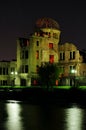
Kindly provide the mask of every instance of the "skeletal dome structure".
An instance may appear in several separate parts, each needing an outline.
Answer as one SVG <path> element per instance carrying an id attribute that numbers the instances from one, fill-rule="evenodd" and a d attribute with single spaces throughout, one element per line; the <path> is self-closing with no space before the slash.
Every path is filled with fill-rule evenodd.
<path id="1" fill-rule="evenodd" d="M 38 28 L 49 28 L 56 29 L 60 30 L 60 25 L 59 27 L 58 21 L 57 23 L 54 19 L 46 17 L 45 17 L 38 19 L 35 24 L 35 27 Z"/>

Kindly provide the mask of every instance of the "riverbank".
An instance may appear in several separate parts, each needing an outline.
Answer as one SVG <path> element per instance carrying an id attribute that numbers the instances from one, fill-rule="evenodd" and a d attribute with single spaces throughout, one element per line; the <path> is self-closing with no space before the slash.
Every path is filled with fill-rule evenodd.
<path id="1" fill-rule="evenodd" d="M 28 101 L 29 103 L 40 104 L 47 103 L 52 104 L 65 103 L 65 104 L 74 102 L 81 103 L 85 103 L 86 93 L 86 91 L 84 90 L 72 88 L 73 89 L 54 89 L 51 91 L 47 91 L 46 89 L 36 88 L 24 88 L 22 89 L 8 89 L 4 91 L 0 91 L 0 100 L 13 100 L 24 101 Z"/>

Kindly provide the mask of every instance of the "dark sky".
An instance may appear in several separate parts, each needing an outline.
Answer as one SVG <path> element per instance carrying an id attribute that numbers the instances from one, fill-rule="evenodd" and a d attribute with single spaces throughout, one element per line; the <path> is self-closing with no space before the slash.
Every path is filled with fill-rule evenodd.
<path id="1" fill-rule="evenodd" d="M 72 0 L 68 1 L 60 0 L 61 1 L 55 0 L 56 1 L 46 0 L 42 1 L 42 0 L 19 0 L 2 0 L 4 1 L 0 1 L 0 60 L 10 60 L 16 58 L 16 43 L 17 37 L 25 36 L 29 36 L 33 31 L 35 22 L 40 18 L 43 17 L 49 17 L 55 20 L 59 23 L 61 30 L 61 42 L 63 43 L 67 42 L 71 42 L 78 46 L 81 49 L 86 49 L 86 12 L 85 1 L 83 0 L 81 2 L 79 1 L 75 1 L 75 2 Z"/>

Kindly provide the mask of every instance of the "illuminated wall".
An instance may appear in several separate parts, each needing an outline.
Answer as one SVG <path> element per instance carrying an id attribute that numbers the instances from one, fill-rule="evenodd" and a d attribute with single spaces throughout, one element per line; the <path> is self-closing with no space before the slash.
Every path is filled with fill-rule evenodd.
<path id="1" fill-rule="evenodd" d="M 0 61 L 0 86 L 5 86 L 14 85 L 11 83 L 13 83 L 15 79 L 16 81 L 16 77 L 14 76 L 17 76 L 16 73 L 17 75 L 16 71 L 17 73 L 16 66 L 17 68 L 16 61 L 14 60 L 12 61 Z"/>
<path id="2" fill-rule="evenodd" d="M 82 77 L 86 76 L 86 62 L 85 64 L 84 59 L 83 54 L 82 56 L 79 49 L 78 51 L 78 48 L 72 43 L 65 43 L 63 44 L 62 44 L 58 46 L 59 58 L 59 65 L 62 71 L 62 76 L 67 78 L 71 78 L 71 80 L 74 76 L 78 79 L 80 79 L 80 77 Z"/>

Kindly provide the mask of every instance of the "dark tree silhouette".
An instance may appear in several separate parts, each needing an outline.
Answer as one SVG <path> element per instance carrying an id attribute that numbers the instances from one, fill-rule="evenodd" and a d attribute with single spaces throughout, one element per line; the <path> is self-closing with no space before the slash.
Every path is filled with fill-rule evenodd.
<path id="1" fill-rule="evenodd" d="M 60 79 L 59 78 L 60 71 L 59 70 L 59 69 L 56 64 L 52 63 L 54 64 L 49 64 L 51 63 L 47 64 L 46 64 L 39 67 L 39 71 L 38 72 L 39 76 L 39 80 L 41 87 L 45 87 L 48 89 L 46 90 L 52 89 L 56 82 L 56 80 Z"/>

